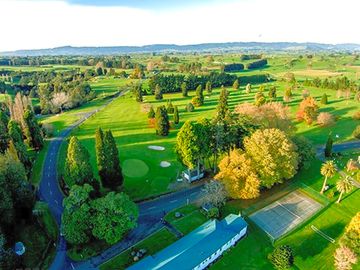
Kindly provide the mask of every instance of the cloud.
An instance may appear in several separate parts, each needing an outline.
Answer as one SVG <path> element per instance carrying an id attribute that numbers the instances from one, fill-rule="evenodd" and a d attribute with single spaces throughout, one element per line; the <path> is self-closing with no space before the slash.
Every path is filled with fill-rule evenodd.
<path id="1" fill-rule="evenodd" d="M 170 0 L 172 1 L 164 0 L 67 0 L 68 3 L 72 4 L 92 6 L 118 6 L 138 8 L 151 9 L 172 9 L 180 7 L 188 6 L 192 6 L 196 5 L 213 3 L 215 2 L 219 2 L 219 0 L 196 0 L 198 1 L 190 0 Z"/>
<path id="2" fill-rule="evenodd" d="M 82 5 L 59 0 L 45 1 L 0 0 L 0 8 L 2 12 L 0 17 L 1 33 L 0 51 L 21 49 L 46 48 L 68 45 L 77 46 L 104 46 L 127 45 L 141 45 L 159 43 L 191 44 L 196 43 L 238 41 L 294 41 L 303 42 L 308 41 L 330 43 L 360 43 L 360 38 L 357 27 L 357 12 L 360 8 L 357 0 L 328 1 L 322 0 L 271 0 L 214 1 L 210 4 L 191 6 L 185 5 L 170 9 L 146 8 L 119 6 L 106 6 Z"/>

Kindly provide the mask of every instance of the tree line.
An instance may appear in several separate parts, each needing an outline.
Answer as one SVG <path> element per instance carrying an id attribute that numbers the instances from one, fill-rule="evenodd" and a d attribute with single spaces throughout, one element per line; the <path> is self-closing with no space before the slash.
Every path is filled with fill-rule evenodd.
<path id="1" fill-rule="evenodd" d="M 344 90 L 348 89 L 355 92 L 360 90 L 360 85 L 359 85 L 354 81 L 349 79 L 345 76 L 341 77 L 339 77 L 334 80 L 328 79 L 330 78 L 321 79 L 317 77 L 312 80 L 307 78 L 303 81 L 303 85 L 306 86 L 316 87 L 321 88 L 339 90 Z"/>
<path id="2" fill-rule="evenodd" d="M 263 67 L 267 65 L 268 63 L 267 59 L 260 59 L 262 60 L 255 61 L 247 64 L 247 69 L 254 69 Z"/>
<path id="3" fill-rule="evenodd" d="M 127 55 L 121 56 L 38 56 L 16 57 L 0 57 L 0 66 L 30 66 L 53 65 L 71 65 L 90 66 L 94 66 L 98 63 L 102 63 L 104 67 L 109 68 L 115 68 L 130 69 L 135 67 L 131 60 L 131 56 Z"/>
<path id="4" fill-rule="evenodd" d="M 239 76 L 223 73 L 213 72 L 207 75 L 201 75 L 197 76 L 192 74 L 186 75 L 165 75 L 159 74 L 150 78 L 149 82 L 149 86 L 151 93 L 154 93 L 157 86 L 161 89 L 163 93 L 167 93 L 182 92 L 182 84 L 186 82 L 187 89 L 196 89 L 200 84 L 204 89 L 209 81 L 213 87 L 232 86 L 237 79 L 240 84 L 253 83 L 251 84 L 264 83 L 272 80 L 267 74 L 247 76 Z"/>

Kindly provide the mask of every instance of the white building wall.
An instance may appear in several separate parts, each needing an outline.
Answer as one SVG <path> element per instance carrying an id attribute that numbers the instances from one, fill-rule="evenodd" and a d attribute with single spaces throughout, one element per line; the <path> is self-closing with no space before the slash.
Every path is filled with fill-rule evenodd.
<path id="1" fill-rule="evenodd" d="M 245 228 L 240 231 L 238 235 L 237 233 L 230 241 L 225 244 L 213 254 L 197 266 L 192 269 L 195 270 L 202 270 L 204 269 L 210 264 L 214 261 L 228 249 L 232 246 L 234 246 L 238 240 L 246 234 L 247 228 L 246 226 Z"/>

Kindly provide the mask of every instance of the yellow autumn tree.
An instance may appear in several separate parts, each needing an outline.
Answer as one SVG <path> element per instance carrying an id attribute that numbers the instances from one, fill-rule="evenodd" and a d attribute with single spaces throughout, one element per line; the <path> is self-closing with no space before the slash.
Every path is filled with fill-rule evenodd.
<path id="1" fill-rule="evenodd" d="M 299 159 L 296 145 L 291 140 L 286 133 L 278 129 L 273 128 L 261 130 L 260 129 L 253 133 L 251 137 L 247 137 L 244 141 L 245 151 L 252 161 L 256 172 L 261 180 L 261 186 L 269 188 L 277 183 L 281 183 L 285 180 L 293 177 L 297 171 L 298 167 L 298 161 Z"/>
<path id="2" fill-rule="evenodd" d="M 248 156 L 240 150 L 234 148 L 229 155 L 224 157 L 219 164 L 219 173 L 215 177 L 216 180 L 221 181 L 224 185 L 228 194 L 231 198 L 238 199 L 250 199 L 258 197 L 260 193 L 259 190 L 260 185 L 260 181 L 258 177 L 253 168 L 252 162 Z"/>

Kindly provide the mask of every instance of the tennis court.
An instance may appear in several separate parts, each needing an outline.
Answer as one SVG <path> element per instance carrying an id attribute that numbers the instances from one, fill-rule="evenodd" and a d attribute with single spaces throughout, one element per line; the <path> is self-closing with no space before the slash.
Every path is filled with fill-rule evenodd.
<path id="1" fill-rule="evenodd" d="M 298 191 L 295 191 L 291 193 L 271 204 L 261 209 L 249 216 L 249 218 L 253 221 L 262 229 L 274 240 L 278 238 L 293 229 L 298 225 L 310 217 L 322 207 L 322 205 Z"/>

